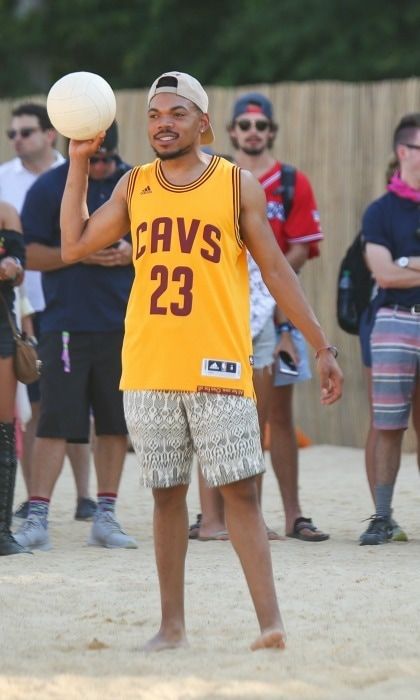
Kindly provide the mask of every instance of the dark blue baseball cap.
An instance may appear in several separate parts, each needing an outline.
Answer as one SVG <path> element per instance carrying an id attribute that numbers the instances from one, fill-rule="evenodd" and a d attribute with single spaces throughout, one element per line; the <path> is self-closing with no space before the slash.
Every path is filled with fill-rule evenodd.
<path id="1" fill-rule="evenodd" d="M 235 103 L 233 109 L 232 122 L 239 116 L 246 113 L 262 114 L 271 121 L 273 120 L 273 111 L 272 104 L 269 99 L 260 93 L 250 92 L 239 97 Z"/>
<path id="2" fill-rule="evenodd" d="M 108 152 L 115 151 L 118 146 L 118 129 L 116 121 L 114 121 L 106 131 L 106 135 L 99 149 L 98 148 L 99 152 Z"/>

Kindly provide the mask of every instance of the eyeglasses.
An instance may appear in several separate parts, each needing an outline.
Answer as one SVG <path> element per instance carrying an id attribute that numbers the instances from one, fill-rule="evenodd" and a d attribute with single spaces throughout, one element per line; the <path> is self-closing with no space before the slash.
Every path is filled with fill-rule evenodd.
<path id="1" fill-rule="evenodd" d="M 257 131 L 261 132 L 265 131 L 270 128 L 270 122 L 265 120 L 257 120 L 254 122 L 250 120 L 244 119 L 236 122 L 241 131 L 248 131 L 254 126 Z"/>
<path id="2" fill-rule="evenodd" d="M 420 145 L 412 144 L 402 144 L 405 145 L 407 148 L 415 150 L 420 150 Z"/>
<path id="3" fill-rule="evenodd" d="M 9 139 L 14 140 L 18 136 L 25 139 L 29 137 L 34 133 L 41 130 L 39 127 L 25 127 L 27 128 L 15 129 L 11 129 L 6 132 Z"/>
<path id="4" fill-rule="evenodd" d="M 103 163 L 109 163 L 116 160 L 116 159 L 115 155 L 111 155 L 109 156 L 92 156 L 90 159 L 90 163 L 94 165 L 100 162 Z"/>

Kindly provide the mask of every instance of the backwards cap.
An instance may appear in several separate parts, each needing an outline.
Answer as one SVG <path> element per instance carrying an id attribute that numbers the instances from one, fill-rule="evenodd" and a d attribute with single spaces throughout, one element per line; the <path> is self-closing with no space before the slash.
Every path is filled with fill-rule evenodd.
<path id="1" fill-rule="evenodd" d="M 98 148 L 99 152 L 110 152 L 116 150 L 118 146 L 118 128 L 115 119 L 110 126 L 106 131 L 105 137 L 99 149 Z"/>
<path id="2" fill-rule="evenodd" d="M 232 121 L 236 119 L 241 115 L 245 113 L 263 114 L 268 120 L 273 121 L 273 111 L 272 104 L 268 98 L 261 94 L 252 92 L 243 95 L 237 99 L 238 100 L 234 103 Z"/>
<path id="3" fill-rule="evenodd" d="M 207 114 L 209 101 L 208 96 L 198 80 L 188 74 L 175 71 L 171 71 L 163 74 L 156 79 L 149 90 L 148 97 L 148 106 L 155 95 L 161 93 L 171 93 L 176 94 L 193 102 L 203 113 Z M 210 124 L 209 127 L 205 132 L 201 134 L 201 144 L 208 144 L 214 142 L 214 133 Z"/>

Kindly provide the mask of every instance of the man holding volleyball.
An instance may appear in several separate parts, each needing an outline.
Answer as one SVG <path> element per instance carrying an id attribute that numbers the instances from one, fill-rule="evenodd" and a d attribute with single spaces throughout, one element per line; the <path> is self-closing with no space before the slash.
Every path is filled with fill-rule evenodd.
<path id="1" fill-rule="evenodd" d="M 85 206 L 89 159 L 101 145 L 103 133 L 89 141 L 70 143 L 70 166 L 61 209 L 62 256 L 70 264 L 114 242 L 131 227 L 135 278 L 127 308 L 121 385 L 127 424 L 140 466 L 143 485 L 153 488 L 155 549 L 161 595 L 162 617 L 159 633 L 145 646 L 150 651 L 186 645 L 184 614 L 184 566 L 188 542 L 187 493 L 194 450 L 207 481 L 222 492 L 229 535 L 243 567 L 260 626 L 260 634 L 250 648 L 285 647 L 285 634 L 276 598 L 268 540 L 258 501 L 255 477 L 264 471 L 252 382 L 252 349 L 250 332 L 246 246 L 254 257 L 275 300 L 315 349 L 321 385 L 321 403 L 330 405 L 341 396 L 342 374 L 335 360 L 335 354 L 304 296 L 295 275 L 276 244 L 266 218 L 264 194 L 254 176 L 221 158 L 202 153 L 200 145 L 212 142 L 213 134 L 208 114 L 208 97 L 198 80 L 182 72 L 165 73 L 154 82 L 148 94 L 148 135 L 158 159 L 127 174 L 117 185 L 111 198 L 90 217 Z"/>

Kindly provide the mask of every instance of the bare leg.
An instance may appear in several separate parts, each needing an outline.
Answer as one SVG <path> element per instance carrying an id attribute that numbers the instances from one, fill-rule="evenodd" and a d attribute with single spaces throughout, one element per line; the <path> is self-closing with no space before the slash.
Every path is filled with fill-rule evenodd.
<path id="1" fill-rule="evenodd" d="M 373 501 L 375 501 L 375 494 L 374 490 L 375 486 L 375 452 L 378 433 L 377 429 L 373 425 L 373 414 L 371 394 L 372 388 L 371 368 L 366 368 L 365 374 L 368 392 L 369 402 L 370 421 L 365 446 L 365 466 L 368 483 Z"/>
<path id="2" fill-rule="evenodd" d="M 78 498 L 89 498 L 90 457 L 91 447 L 90 449 L 90 444 L 68 443 L 66 449 L 67 455 L 70 461 L 75 481 Z"/>
<path id="3" fill-rule="evenodd" d="M 260 432 L 261 446 L 264 453 L 264 443 L 265 429 L 269 415 L 269 404 L 273 380 L 272 369 L 271 366 L 254 370 L 253 375 L 253 383 L 257 401 L 257 409 Z M 257 487 L 260 504 L 262 503 L 262 475 L 257 477 Z"/>
<path id="4" fill-rule="evenodd" d="M 259 504 L 255 477 L 221 487 L 221 491 L 224 499 L 226 519 L 231 540 L 240 560 L 254 605 L 260 627 L 261 634 L 250 647 L 254 650 L 269 647 L 283 649 L 285 645 L 285 633 L 277 601 L 272 568 L 270 551 L 266 531 Z"/>
<path id="5" fill-rule="evenodd" d="M 184 577 L 185 561 L 188 543 L 188 515 L 186 501 L 188 486 L 181 485 L 176 487 L 153 490 L 154 502 L 154 532 L 155 554 L 159 580 L 161 603 L 161 624 L 158 634 L 149 641 L 144 647 L 144 651 L 155 651 L 187 645 L 185 626 L 184 603 Z"/>
<path id="6" fill-rule="evenodd" d="M 0 422 L 8 423 L 12 423 L 14 419 L 15 407 L 16 386 L 17 384 L 15 374 L 13 368 L 13 362 L 11 357 L 5 358 L 0 358 Z"/>
<path id="7" fill-rule="evenodd" d="M 253 370 L 253 383 L 257 401 L 257 410 L 260 432 L 261 448 L 264 453 L 264 448 L 265 430 L 269 415 L 269 407 L 272 389 L 273 377 L 271 366 L 260 369 Z M 262 495 L 263 475 L 256 476 L 256 483 L 259 502 L 262 506 Z M 266 526 L 267 533 L 269 540 L 279 540 L 283 539 L 277 532 Z"/>
<path id="8" fill-rule="evenodd" d="M 31 467 L 33 455 L 33 451 L 39 417 L 40 403 L 34 401 L 31 405 L 31 409 L 32 415 L 30 420 L 26 425 L 23 434 L 23 454 L 21 460 L 22 473 L 27 491 L 28 496 L 31 492 Z"/>
<path id="9" fill-rule="evenodd" d="M 416 386 L 413 397 L 412 408 L 412 416 L 413 426 L 416 433 L 417 441 L 417 460 L 419 471 L 420 469 L 420 381 L 418 377 L 417 381 Z"/>
<path id="10" fill-rule="evenodd" d="M 127 451 L 127 437 L 123 435 L 101 435 L 95 437 L 94 446 L 94 458 L 97 477 L 98 493 L 118 493 L 123 466 Z"/>
<path id="11" fill-rule="evenodd" d="M 31 496 L 35 496 L 50 499 L 55 485 L 62 468 L 65 454 L 66 444 L 65 440 L 53 438 L 41 438 L 37 437 L 34 442 L 32 467 L 31 476 Z"/>
<path id="12" fill-rule="evenodd" d="M 209 487 L 199 469 L 199 488 L 202 517 L 199 530 L 199 538 L 211 538 L 216 537 L 221 540 L 229 540 L 228 534 L 223 534 L 226 529 L 224 518 L 224 508 L 223 499 L 218 489 Z"/>
<path id="13" fill-rule="evenodd" d="M 376 476 L 376 485 L 384 485 L 395 484 L 400 464 L 401 454 L 401 448 L 404 431 L 402 430 L 378 430 L 378 435 L 377 444 L 375 452 Z"/>
<path id="14" fill-rule="evenodd" d="M 77 494 L 77 498 L 89 498 L 89 492 L 90 452 L 90 445 L 67 444 L 67 454 L 69 458 L 75 479 Z M 35 440 L 39 417 L 40 405 L 39 401 L 31 404 L 32 415 L 31 419 L 27 424 L 23 435 L 24 445 L 23 453 L 21 461 L 22 472 L 28 495 L 31 493 L 31 474 L 34 444 Z"/>
<path id="15" fill-rule="evenodd" d="M 272 464 L 280 489 L 285 515 L 285 527 L 286 533 L 291 533 L 296 519 L 302 516 L 298 495 L 298 451 L 293 420 L 293 385 L 272 388 L 270 411 L 271 445 L 270 451 Z M 310 534 L 310 530 L 304 529 L 305 534 Z"/>

